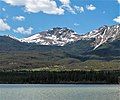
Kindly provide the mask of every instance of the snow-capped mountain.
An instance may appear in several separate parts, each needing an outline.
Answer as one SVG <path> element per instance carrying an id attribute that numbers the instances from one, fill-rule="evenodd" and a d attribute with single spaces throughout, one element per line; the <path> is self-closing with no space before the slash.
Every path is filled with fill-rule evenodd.
<path id="1" fill-rule="evenodd" d="M 79 35 L 74 32 L 74 31 L 67 28 L 62 28 L 56 27 L 58 28 L 54 28 L 50 30 L 44 31 L 34 35 L 27 38 L 22 39 L 21 41 L 24 42 L 33 43 L 37 43 L 43 45 L 53 45 L 62 46 L 69 42 L 73 42 L 79 40 Z"/>
<path id="2" fill-rule="evenodd" d="M 42 45 L 52 45 L 63 46 L 68 43 L 73 42 L 80 40 L 88 40 L 93 39 L 94 41 L 90 44 L 95 47 L 94 48 L 94 49 L 98 48 L 98 47 L 107 42 L 111 42 L 115 40 L 120 38 L 120 24 L 116 25 L 110 26 L 104 26 L 87 33 L 83 35 L 80 35 L 73 31 L 73 30 L 66 28 L 59 28 L 59 27 L 51 29 L 51 30 L 44 31 L 34 35 L 27 38 L 25 38 L 21 39 L 22 42 L 35 43 Z"/>
<path id="3" fill-rule="evenodd" d="M 117 39 L 120 39 L 120 24 L 116 25 L 110 26 L 105 26 L 101 27 L 98 29 L 92 31 L 88 33 L 83 36 L 82 35 L 83 39 L 92 39 L 93 37 L 94 41 L 92 44 L 93 44 L 95 48 L 94 49 L 98 48 L 99 46 L 107 42 L 111 42 Z"/>

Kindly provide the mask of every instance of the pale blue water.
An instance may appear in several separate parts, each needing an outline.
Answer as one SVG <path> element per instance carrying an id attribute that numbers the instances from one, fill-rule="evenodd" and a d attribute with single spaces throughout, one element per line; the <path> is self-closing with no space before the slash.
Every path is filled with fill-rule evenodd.
<path id="1" fill-rule="evenodd" d="M 0 85 L 0 100 L 120 100 L 120 85 L 63 85 L 65 84 L 59 85 L 56 84 L 52 85 L 46 85 L 48 84 L 41 85 L 43 84 L 38 85 L 32 84 L 34 85 L 11 85 L 5 84 L 7 85 Z"/>

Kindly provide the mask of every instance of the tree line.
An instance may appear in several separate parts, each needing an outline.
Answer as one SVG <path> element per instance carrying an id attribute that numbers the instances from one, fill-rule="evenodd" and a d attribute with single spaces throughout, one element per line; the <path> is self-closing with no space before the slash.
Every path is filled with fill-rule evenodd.
<path id="1" fill-rule="evenodd" d="M 108 70 L 110 71 L 1 71 L 0 74 L 0 84 L 8 84 L 6 83 L 13 84 L 119 84 L 120 80 L 119 77 L 120 79 L 120 71 L 112 71 Z"/>

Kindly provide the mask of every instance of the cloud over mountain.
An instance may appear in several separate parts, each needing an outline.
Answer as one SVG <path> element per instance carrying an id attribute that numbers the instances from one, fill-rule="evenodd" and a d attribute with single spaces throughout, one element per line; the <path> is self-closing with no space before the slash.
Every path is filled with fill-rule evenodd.
<path id="1" fill-rule="evenodd" d="M 16 33 L 27 34 L 31 34 L 33 29 L 34 28 L 30 27 L 27 29 L 26 29 L 23 27 L 17 27 L 19 28 L 12 30 Z"/>

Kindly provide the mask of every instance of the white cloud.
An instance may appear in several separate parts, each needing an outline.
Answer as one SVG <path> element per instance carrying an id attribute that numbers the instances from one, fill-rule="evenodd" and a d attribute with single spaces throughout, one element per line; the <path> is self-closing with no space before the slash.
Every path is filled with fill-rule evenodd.
<path id="1" fill-rule="evenodd" d="M 27 2 L 26 6 L 26 10 L 29 12 L 31 12 L 36 13 L 41 11 L 48 14 L 56 14 L 60 15 L 64 13 L 64 10 L 62 8 L 58 8 L 56 2 L 52 0 L 31 0 Z"/>
<path id="2" fill-rule="evenodd" d="M 70 3 L 70 0 L 60 0 L 60 2 L 64 5 L 66 5 Z"/>
<path id="3" fill-rule="evenodd" d="M 2 19 L 0 19 L 0 31 L 3 31 L 10 30 L 10 26 Z"/>
<path id="4" fill-rule="evenodd" d="M 16 6 L 21 6 L 25 5 L 25 3 L 29 0 L 1 0 L 9 4 Z"/>
<path id="5" fill-rule="evenodd" d="M 19 28 L 12 30 L 16 33 L 27 34 L 32 34 L 32 32 L 33 28 L 31 27 L 30 27 L 27 29 L 26 29 L 23 27 L 17 27 Z"/>
<path id="6" fill-rule="evenodd" d="M 82 7 L 78 6 L 74 5 L 76 6 L 70 6 L 70 4 L 66 4 L 65 6 L 64 3 L 61 7 L 65 10 L 67 10 L 67 11 L 72 13 L 73 14 L 77 14 L 79 11 L 80 13 L 84 12 L 84 8 L 81 6 Z"/>
<path id="7" fill-rule="evenodd" d="M 112 20 L 116 22 L 119 23 L 120 23 L 120 16 L 117 17 Z"/>
<path id="8" fill-rule="evenodd" d="M 1 11 L 5 12 L 7 10 L 4 8 L 0 8 L 0 12 Z"/>
<path id="9" fill-rule="evenodd" d="M 64 14 L 65 10 L 72 13 L 73 14 L 77 14 L 75 13 L 79 11 L 80 13 L 83 12 L 84 12 L 84 8 L 83 7 L 71 6 L 71 4 L 70 0 L 58 0 L 63 4 L 58 7 L 56 0 L 1 0 L 4 1 L 6 3 L 11 4 L 9 5 L 24 7 L 24 11 L 30 13 L 35 13 L 42 12 L 48 14 L 53 14 L 60 15 Z M 76 7 L 78 8 L 75 8 Z"/>
<path id="10" fill-rule="evenodd" d="M 41 12 L 49 14 L 58 14 L 59 15 L 64 14 L 64 9 L 60 8 L 62 7 L 57 7 L 57 5 L 55 1 L 53 0 L 1 0 L 11 5 L 16 6 L 24 6 L 25 7 L 25 11 L 35 13 Z"/>
<path id="11" fill-rule="evenodd" d="M 91 11 L 96 9 L 96 7 L 94 5 L 90 4 L 91 5 L 87 5 L 86 7 L 88 10 L 92 10 Z"/>
<path id="12" fill-rule="evenodd" d="M 75 10 L 76 10 L 81 13 L 84 12 L 84 8 L 83 7 L 75 6 L 74 5 Z"/>
<path id="13" fill-rule="evenodd" d="M 25 20 L 25 17 L 24 16 L 16 16 L 12 18 L 15 20 L 21 21 Z"/>
<path id="14" fill-rule="evenodd" d="M 68 3 L 67 5 L 63 5 L 60 7 L 68 11 L 69 12 L 73 13 L 71 14 L 76 14 L 75 9 L 73 9 Z"/>
<path id="15" fill-rule="evenodd" d="M 120 0 L 117 0 L 119 4 L 120 4 Z"/>
<path id="16" fill-rule="evenodd" d="M 80 7 L 79 10 L 80 12 L 84 12 L 84 8 L 82 7 Z"/>
<path id="17" fill-rule="evenodd" d="M 60 0 L 60 1 L 63 5 L 62 4 L 61 8 L 73 14 L 76 14 L 75 9 L 71 6 L 70 5 L 70 0 Z"/>
<path id="18" fill-rule="evenodd" d="M 1 10 L 5 12 L 7 10 L 5 8 L 1 8 L 3 9 Z"/>
<path id="19" fill-rule="evenodd" d="M 79 26 L 79 24 L 78 23 L 74 23 L 74 26 Z"/>

